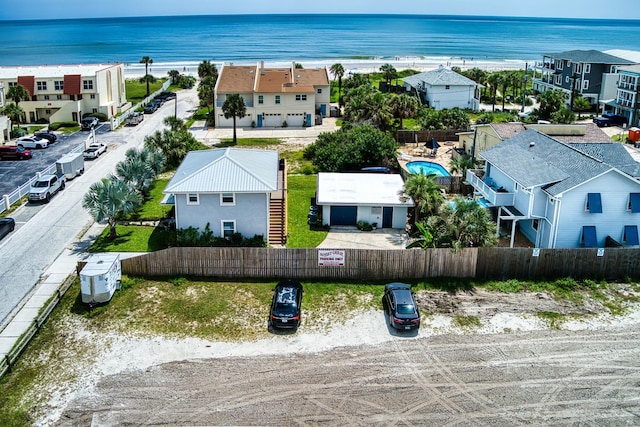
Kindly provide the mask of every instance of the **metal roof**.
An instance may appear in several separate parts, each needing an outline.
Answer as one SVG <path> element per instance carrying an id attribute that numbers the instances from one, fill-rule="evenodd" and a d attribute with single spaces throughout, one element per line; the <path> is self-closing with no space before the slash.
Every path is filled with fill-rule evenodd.
<path id="1" fill-rule="evenodd" d="M 166 187 L 164 193 L 182 194 L 187 193 L 218 193 L 222 192 L 247 193 L 259 193 L 276 191 L 278 187 L 277 177 L 279 164 L 278 152 L 270 150 L 257 150 L 234 148 L 230 148 L 196 151 L 189 152 Z"/>
<path id="2" fill-rule="evenodd" d="M 402 80 L 406 83 L 414 87 L 420 84 L 425 84 L 431 86 L 443 86 L 447 85 L 452 86 L 474 86 L 483 87 L 483 86 L 468 78 L 455 72 L 450 69 L 440 66 L 439 68 L 403 78 Z"/>
<path id="3" fill-rule="evenodd" d="M 115 63 L 111 64 L 89 64 L 67 65 L 47 65 L 29 66 L 7 67 L 0 67 L 0 79 L 6 80 L 9 79 L 15 79 L 19 76 L 33 76 L 36 78 L 61 78 L 66 75 L 75 74 L 79 74 L 84 77 L 94 77 L 97 72 L 113 67 L 123 66 L 123 63 Z"/>
<path id="4" fill-rule="evenodd" d="M 546 186 L 545 190 L 552 195 L 557 195 L 613 169 L 613 166 L 570 145 L 556 140 L 533 129 L 529 129 L 488 149 L 481 153 L 481 157 L 505 173 L 524 187 Z"/>
<path id="5" fill-rule="evenodd" d="M 397 174 L 353 173 L 319 173 L 317 180 L 317 190 L 316 201 L 318 205 L 344 205 L 348 206 L 359 205 L 388 206 L 414 206 L 412 199 L 402 202 L 399 194 L 403 191 L 404 182 L 401 176 Z"/>

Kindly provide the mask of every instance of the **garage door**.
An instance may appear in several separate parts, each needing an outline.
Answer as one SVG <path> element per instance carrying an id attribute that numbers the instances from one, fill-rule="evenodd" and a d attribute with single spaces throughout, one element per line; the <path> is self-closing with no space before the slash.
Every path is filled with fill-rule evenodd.
<path id="1" fill-rule="evenodd" d="M 281 114 L 264 114 L 263 117 L 263 127 L 280 127 L 282 124 Z"/>
<path id="2" fill-rule="evenodd" d="M 251 115 L 248 115 L 243 118 L 236 117 L 236 127 L 251 127 L 252 119 Z M 233 127 L 233 118 L 226 119 L 222 113 L 218 117 L 218 121 L 217 126 L 222 127 Z"/>
<path id="3" fill-rule="evenodd" d="M 330 225 L 356 225 L 357 219 L 357 206 L 332 206 L 330 215 Z"/>
<path id="4" fill-rule="evenodd" d="M 287 122 L 288 126 L 293 127 L 302 127 L 304 122 L 304 116 L 301 112 L 301 114 L 288 114 L 287 117 Z"/>

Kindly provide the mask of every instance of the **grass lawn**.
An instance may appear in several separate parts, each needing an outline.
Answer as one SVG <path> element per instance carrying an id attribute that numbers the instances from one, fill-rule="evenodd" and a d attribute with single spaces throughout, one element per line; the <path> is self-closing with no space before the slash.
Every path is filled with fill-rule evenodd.
<path id="1" fill-rule="evenodd" d="M 150 226 L 126 225 L 117 225 L 116 230 L 118 237 L 114 240 L 110 240 L 109 235 L 109 227 L 106 227 L 103 232 L 90 247 L 89 252 L 149 252 L 164 249 L 174 244 L 176 233 L 173 231 L 166 231 Z"/>
<path id="2" fill-rule="evenodd" d="M 159 220 L 167 217 L 167 215 L 171 209 L 171 206 L 167 205 L 161 205 L 160 203 L 165 196 L 163 192 L 164 189 L 170 180 L 170 177 L 165 177 L 156 179 L 147 199 L 143 205 L 138 209 L 124 218 L 126 220 Z"/>
<path id="3" fill-rule="evenodd" d="M 261 147 L 277 145 L 281 144 L 283 141 L 277 138 L 238 138 L 236 147 Z M 220 147 L 233 146 L 233 139 L 231 138 L 220 139 L 221 144 L 217 145 Z"/>
<path id="4" fill-rule="evenodd" d="M 126 79 L 125 82 L 125 89 L 127 97 L 127 101 L 131 102 L 134 105 L 146 98 L 146 83 L 142 83 L 137 79 Z M 154 83 L 150 83 L 149 88 L 149 93 L 153 93 L 162 87 L 167 78 L 158 78 Z"/>
<path id="5" fill-rule="evenodd" d="M 321 230 L 317 231 L 311 230 L 307 222 L 307 216 L 309 211 L 310 201 L 315 195 L 317 176 L 314 175 L 288 176 L 289 189 L 288 190 L 288 223 L 289 237 L 287 243 L 287 248 L 311 248 L 315 247 L 325 239 L 327 231 Z"/>

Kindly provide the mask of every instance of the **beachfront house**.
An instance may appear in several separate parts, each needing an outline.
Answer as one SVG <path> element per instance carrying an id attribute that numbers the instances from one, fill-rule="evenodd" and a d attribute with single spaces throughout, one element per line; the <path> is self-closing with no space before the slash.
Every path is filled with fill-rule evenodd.
<path id="1" fill-rule="evenodd" d="M 562 142 L 611 142 L 611 139 L 603 130 L 593 123 L 575 124 L 528 124 L 517 122 L 511 122 L 509 123 L 495 123 L 474 125 L 474 129 L 471 131 L 458 133 L 459 139 L 459 146 L 463 149 L 465 154 L 471 157 L 478 159 L 479 154 L 491 147 L 528 129 L 535 129 L 542 133 Z"/>
<path id="2" fill-rule="evenodd" d="M 473 111 L 478 111 L 480 103 L 480 90 L 483 86 L 468 78 L 457 73 L 450 69 L 440 66 L 439 68 L 403 78 L 403 84 L 408 92 L 417 96 L 420 100 L 422 104 L 437 110 L 454 108 L 469 109 Z"/>
<path id="3" fill-rule="evenodd" d="M 227 95 L 236 93 L 241 95 L 245 103 L 247 115 L 243 118 L 237 118 L 236 124 L 240 127 L 293 127 L 312 126 L 329 114 L 330 92 L 329 76 L 326 68 L 314 68 L 306 69 L 296 68 L 294 63 L 289 67 L 273 68 L 265 67 L 263 61 L 256 65 L 222 65 L 215 89 L 216 127 L 233 127 L 233 118 L 226 119 L 221 109 Z"/>
<path id="4" fill-rule="evenodd" d="M 640 65 L 618 67 L 618 74 L 617 91 L 615 99 L 613 103 L 615 114 L 627 117 L 629 126 L 640 126 Z"/>
<path id="5" fill-rule="evenodd" d="M 412 199 L 402 200 L 399 195 L 405 186 L 401 174 L 351 173 L 321 173 L 317 176 L 316 203 L 321 209 L 320 213 L 323 223 L 333 226 L 356 226 L 359 220 L 374 224 L 379 228 L 388 228 L 405 229 L 407 222 L 408 208 L 414 205 Z"/>
<path id="6" fill-rule="evenodd" d="M 225 148 L 189 152 L 164 190 L 165 196 L 164 204 L 174 204 L 176 225 L 177 229 L 186 229 L 190 227 L 203 231 L 208 226 L 214 236 L 228 237 L 235 233 L 239 233 L 248 238 L 258 235 L 264 236 L 269 244 L 284 244 L 286 236 L 286 172 L 277 151 L 233 148 Z"/>
<path id="7" fill-rule="evenodd" d="M 485 162 L 484 169 L 467 171 L 466 181 L 497 210 L 498 229 L 506 227 L 511 236 L 512 247 L 517 229 L 537 248 L 562 248 L 603 247 L 618 244 L 625 246 L 638 246 L 638 229 L 640 222 L 640 163 L 634 161 L 624 147 L 617 143 L 564 143 L 533 129 L 528 129 L 485 150 L 479 155 Z"/>
<path id="8" fill-rule="evenodd" d="M 558 89 L 564 91 L 567 96 L 566 103 L 571 106 L 574 97 L 579 96 L 588 99 L 595 110 L 603 102 L 609 102 L 615 98 L 617 86 L 617 71 L 619 67 L 633 65 L 632 61 L 596 50 L 573 50 L 557 53 L 548 53 L 543 55 L 542 61 L 535 64 L 535 77 L 533 81 L 533 90 L 541 92 Z"/>
<path id="9" fill-rule="evenodd" d="M 20 122 L 29 124 L 74 121 L 79 123 L 85 113 L 101 113 L 110 118 L 127 108 L 124 78 L 124 68 L 122 63 L 115 64 L 36 66 L 10 67 L 0 67 L 0 85 L 4 86 L 6 91 L 17 85 L 23 86 L 29 94 L 29 99 L 18 103 L 26 114 Z"/>

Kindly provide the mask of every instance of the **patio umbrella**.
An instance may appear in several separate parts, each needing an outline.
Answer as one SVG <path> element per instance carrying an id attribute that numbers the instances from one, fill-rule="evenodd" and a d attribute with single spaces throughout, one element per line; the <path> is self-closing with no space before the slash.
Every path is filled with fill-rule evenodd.
<path id="1" fill-rule="evenodd" d="M 437 142 L 435 138 L 432 137 L 431 140 L 428 141 L 424 144 L 425 148 L 432 149 L 436 149 L 440 147 L 439 143 Z"/>

